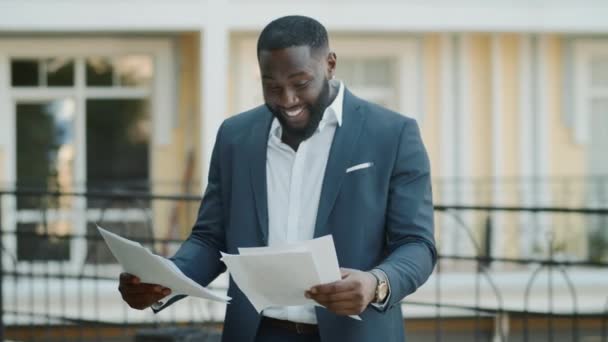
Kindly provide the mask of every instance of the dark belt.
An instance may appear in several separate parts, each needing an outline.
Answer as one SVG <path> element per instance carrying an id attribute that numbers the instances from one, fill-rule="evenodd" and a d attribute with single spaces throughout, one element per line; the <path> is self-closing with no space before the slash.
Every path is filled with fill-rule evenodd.
<path id="1" fill-rule="evenodd" d="M 278 328 L 289 331 L 293 333 L 300 334 L 319 334 L 318 325 L 314 324 L 300 323 L 285 320 L 281 320 L 265 316 L 262 319 L 261 324 L 265 324 L 272 327 Z"/>

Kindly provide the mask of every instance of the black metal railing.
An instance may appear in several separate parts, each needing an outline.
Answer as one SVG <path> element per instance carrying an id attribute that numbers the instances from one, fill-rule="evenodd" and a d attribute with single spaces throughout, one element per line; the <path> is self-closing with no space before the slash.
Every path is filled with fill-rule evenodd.
<path id="1" fill-rule="evenodd" d="M 435 213 L 439 259 L 435 272 L 424 286 L 403 302 L 407 334 L 413 341 L 608 341 L 608 209 L 581 207 L 547 207 L 436 205 Z M 150 310 L 134 311 L 122 302 L 116 288 L 119 269 L 95 228 L 96 224 L 139 242 L 161 255 L 171 255 L 178 247 L 195 217 L 200 197 L 126 192 L 62 193 L 30 190 L 0 192 L 1 255 L 0 272 L 0 341 L 4 338 L 22 341 L 132 341 L 142 328 L 203 327 L 220 330 L 225 307 L 221 304 L 188 299 L 155 316 Z M 227 280 L 224 275 L 210 287 L 224 292 Z"/>
<path id="2" fill-rule="evenodd" d="M 472 305 L 455 305 L 441 296 L 441 286 L 451 286 L 453 282 L 436 280 L 427 285 L 434 284 L 436 293 L 433 300 L 437 309 L 449 307 L 474 312 L 475 328 L 467 340 L 484 341 L 480 322 L 483 315 L 495 317 L 492 338 L 502 341 L 574 341 L 591 340 L 606 341 L 607 312 L 602 303 L 608 302 L 608 293 L 604 289 L 608 281 L 608 249 L 605 244 L 593 244 L 588 241 L 592 238 L 605 237 L 608 230 L 605 219 L 608 214 L 608 210 L 599 208 L 490 206 L 437 205 L 435 209 L 439 228 L 444 235 L 439 239 L 440 259 L 434 274 L 438 279 L 460 263 L 468 263 L 474 278 L 470 285 Z M 447 233 L 451 229 L 464 237 L 459 244 L 462 248 L 456 252 L 445 252 L 445 245 L 454 234 Z M 482 305 L 480 296 L 484 280 L 488 290 L 495 298 L 493 305 Z M 442 316 L 438 313 L 436 317 L 436 340 L 440 340 Z M 505 314 L 513 322 L 506 329 L 501 322 Z M 509 250 L 508 243 L 519 242 L 518 246 Z M 536 300 L 539 295 L 545 299 L 545 303 L 538 304 Z M 511 278 L 508 285 L 499 285 L 506 278 Z M 545 283 L 542 287 L 538 285 L 541 274 Z M 503 236 L 496 239 L 495 235 L 500 232 Z M 504 237 L 511 230 L 511 237 Z M 593 231 L 603 232 L 594 235 Z M 428 305 L 432 303 L 416 303 Z"/>

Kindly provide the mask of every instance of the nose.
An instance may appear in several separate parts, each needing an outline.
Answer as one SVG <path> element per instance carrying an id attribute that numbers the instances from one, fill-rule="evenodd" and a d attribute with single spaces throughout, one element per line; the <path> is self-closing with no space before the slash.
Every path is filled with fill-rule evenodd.
<path id="1" fill-rule="evenodd" d="M 285 108 L 289 108 L 293 107 L 298 104 L 299 101 L 296 92 L 290 89 L 286 88 L 282 93 L 281 97 L 280 98 L 280 103 L 281 107 Z"/>

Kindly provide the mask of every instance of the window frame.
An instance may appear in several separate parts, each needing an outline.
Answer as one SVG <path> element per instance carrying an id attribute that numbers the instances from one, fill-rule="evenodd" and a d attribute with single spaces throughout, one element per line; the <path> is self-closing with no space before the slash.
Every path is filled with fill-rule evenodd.
<path id="1" fill-rule="evenodd" d="M 74 143 L 77 149 L 73 167 L 76 192 L 87 190 L 76 185 L 86 184 L 86 101 L 90 99 L 150 99 L 150 118 L 152 126 L 149 150 L 149 161 L 150 179 L 154 179 L 154 148 L 168 144 L 172 141 L 173 117 L 176 98 L 174 91 L 177 82 L 174 61 L 175 48 L 170 38 L 124 38 L 95 37 L 91 38 L 0 38 L 0 147 L 4 153 L 3 174 L 5 183 L 13 186 L 17 180 L 16 169 L 16 104 L 24 102 L 38 102 L 61 98 L 74 98 L 76 102 L 74 125 L 75 138 Z M 52 274 L 62 272 L 79 273 L 83 272 L 87 253 L 87 242 L 83 239 L 72 239 L 70 243 L 70 259 L 65 261 L 16 261 L 17 241 L 15 234 L 17 221 L 16 200 L 11 196 L 4 196 L 1 203 L 3 232 L 2 243 L 5 250 L 2 257 L 3 266 L 7 269 L 38 274 Z M 154 69 L 153 77 L 149 85 L 141 87 L 122 86 L 92 87 L 86 85 L 86 58 L 99 56 L 110 57 L 120 57 L 127 55 L 151 55 Z M 12 58 L 37 59 L 53 57 L 74 59 L 74 86 L 68 87 L 45 86 L 25 87 L 12 87 L 10 65 Z M 73 198 L 72 233 L 77 235 L 86 234 L 87 225 L 99 210 L 87 207 L 86 198 Z M 123 216 L 126 221 L 135 219 L 138 214 L 120 209 L 109 209 L 104 216 Z M 50 210 L 49 215 L 64 215 L 63 210 Z M 104 265 L 108 270 L 115 271 L 118 265 Z M 37 213 L 24 213 L 25 216 L 36 216 Z"/>
<path id="2" fill-rule="evenodd" d="M 421 104 L 422 88 L 419 84 L 422 79 L 422 68 L 420 55 L 422 51 L 419 37 L 411 36 L 387 37 L 371 37 L 359 38 L 350 36 L 346 37 L 337 36 L 332 41 L 332 48 L 337 54 L 339 71 L 339 61 L 342 56 L 349 59 L 366 58 L 384 58 L 391 59 L 396 63 L 397 75 L 395 82 L 394 104 L 396 111 L 420 121 L 423 116 Z M 355 95 L 365 98 L 365 89 L 360 95 L 355 88 Z M 368 91 L 374 91 L 371 87 Z"/>
<path id="3" fill-rule="evenodd" d="M 573 69 L 574 111 L 575 115 L 574 124 L 575 139 L 578 144 L 585 145 L 590 143 L 590 121 L 591 101 L 596 97 L 600 96 L 608 98 L 608 86 L 603 89 L 595 89 L 591 84 L 591 60 L 598 55 L 604 55 L 608 57 L 608 39 L 580 39 L 573 42 Z"/>

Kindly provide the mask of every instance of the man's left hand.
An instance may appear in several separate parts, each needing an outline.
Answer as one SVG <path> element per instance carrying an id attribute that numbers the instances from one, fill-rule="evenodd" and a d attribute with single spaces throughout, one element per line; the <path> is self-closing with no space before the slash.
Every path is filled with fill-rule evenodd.
<path id="1" fill-rule="evenodd" d="M 336 314 L 341 315 L 357 315 L 363 312 L 375 297 L 377 282 L 376 278 L 370 273 L 353 269 L 341 268 L 342 279 L 332 283 L 314 286 L 305 293 L 306 297 L 314 300 Z"/>

